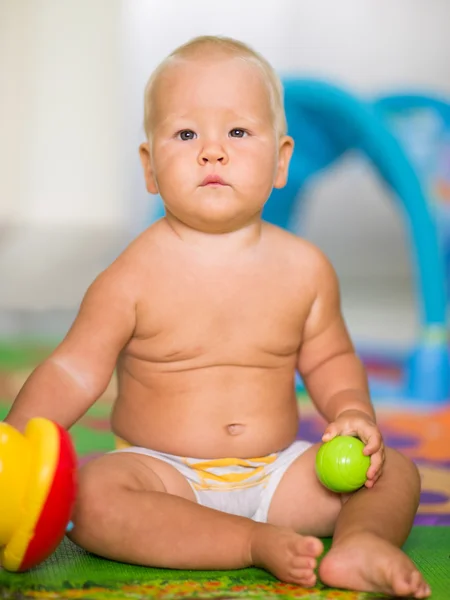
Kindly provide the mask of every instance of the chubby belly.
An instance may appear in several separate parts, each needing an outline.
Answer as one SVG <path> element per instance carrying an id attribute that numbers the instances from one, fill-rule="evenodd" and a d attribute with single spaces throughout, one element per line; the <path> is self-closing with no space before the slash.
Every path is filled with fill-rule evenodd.
<path id="1" fill-rule="evenodd" d="M 132 445 L 141 446 L 176 455 L 203 458 L 237 457 L 248 458 L 263 456 L 284 448 L 294 441 L 298 427 L 298 414 L 294 388 L 294 360 L 290 357 L 271 367 L 234 365 L 210 366 L 176 371 L 152 369 L 147 365 L 143 368 L 118 368 L 119 391 L 112 415 L 112 427 L 115 434 Z"/>

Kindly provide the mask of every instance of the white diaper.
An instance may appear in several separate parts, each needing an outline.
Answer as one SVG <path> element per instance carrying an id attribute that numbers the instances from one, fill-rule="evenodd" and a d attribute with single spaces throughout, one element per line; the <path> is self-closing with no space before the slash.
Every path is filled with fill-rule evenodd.
<path id="1" fill-rule="evenodd" d="M 145 448 L 132 446 L 119 449 L 114 452 L 129 452 L 149 456 L 163 461 L 171 465 L 184 476 L 191 486 L 199 504 L 228 513 L 246 517 L 259 522 L 266 522 L 270 504 L 275 491 L 282 477 L 290 465 L 312 445 L 307 441 L 294 441 L 289 447 L 282 451 L 264 457 L 247 459 L 233 458 L 209 459 L 187 458 L 164 453 Z"/>

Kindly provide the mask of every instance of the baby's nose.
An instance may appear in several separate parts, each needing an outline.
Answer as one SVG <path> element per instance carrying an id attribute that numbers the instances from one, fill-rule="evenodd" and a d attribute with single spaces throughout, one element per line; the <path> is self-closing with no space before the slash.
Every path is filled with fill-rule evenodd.
<path id="1" fill-rule="evenodd" d="M 204 146 L 199 156 L 199 161 L 201 164 L 214 163 L 219 162 L 223 164 L 227 161 L 227 155 L 224 148 L 218 144 L 211 144 L 207 146 Z"/>

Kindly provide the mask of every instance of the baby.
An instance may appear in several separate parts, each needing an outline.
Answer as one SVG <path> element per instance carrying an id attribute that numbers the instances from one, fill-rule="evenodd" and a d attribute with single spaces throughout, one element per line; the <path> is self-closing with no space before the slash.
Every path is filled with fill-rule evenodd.
<path id="1" fill-rule="evenodd" d="M 315 585 L 317 561 L 323 550 L 320 536 L 333 536 L 332 548 L 319 565 L 320 579 L 330 586 L 419 598 L 427 597 L 431 591 L 414 564 L 400 549 L 409 534 L 419 501 L 420 483 L 416 467 L 404 456 L 385 447 L 377 427 L 363 367 L 356 356 L 341 314 L 337 278 L 328 260 L 313 245 L 260 219 L 271 190 L 285 185 L 294 141 L 287 136 L 281 84 L 268 62 L 244 44 L 227 38 L 201 37 L 175 50 L 154 72 L 145 90 L 145 127 L 148 140 L 139 147 L 148 192 L 162 196 L 167 215 L 147 229 L 89 287 L 72 328 L 54 353 L 34 371 L 19 394 L 6 420 L 20 430 L 32 416 L 48 417 L 69 429 L 102 394 L 117 368 L 118 394 L 111 417 L 112 429 L 121 441 L 120 448 L 86 464 L 79 472 L 79 490 L 71 539 L 89 551 L 117 561 L 180 569 L 236 569 L 254 565 L 267 569 L 281 580 L 307 587 Z M 296 440 L 298 417 L 294 381 L 298 369 L 315 406 L 328 422 L 323 441 L 343 433 L 360 437 L 371 460 L 366 486 L 353 494 L 338 495 L 322 487 L 315 474 L 315 457 L 319 446 Z"/>

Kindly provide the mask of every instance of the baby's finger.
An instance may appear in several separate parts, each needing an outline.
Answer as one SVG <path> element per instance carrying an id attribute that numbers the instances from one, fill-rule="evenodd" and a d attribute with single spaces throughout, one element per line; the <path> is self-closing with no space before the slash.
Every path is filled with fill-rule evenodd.
<path id="1" fill-rule="evenodd" d="M 364 433 L 364 439 L 362 438 L 365 444 L 364 453 L 366 456 L 374 454 L 380 450 L 382 446 L 382 436 L 380 432 L 376 427 L 370 426 Z"/>
<path id="2" fill-rule="evenodd" d="M 383 472 L 382 467 L 376 474 L 372 481 L 373 481 L 374 485 L 376 483 L 381 476 Z"/>
<path id="3" fill-rule="evenodd" d="M 368 488 L 372 488 L 381 476 L 383 472 L 381 468 L 375 475 L 372 479 L 367 479 L 365 485 Z"/>
<path id="4" fill-rule="evenodd" d="M 322 437 L 322 441 L 325 442 L 329 441 L 338 435 L 339 435 L 340 431 L 336 424 L 334 423 L 330 423 L 326 428 Z"/>
<path id="5" fill-rule="evenodd" d="M 376 477 L 379 472 L 380 474 L 384 461 L 384 450 L 382 449 L 377 452 L 371 455 L 371 461 L 370 466 L 367 472 L 368 479 L 372 480 Z"/>

